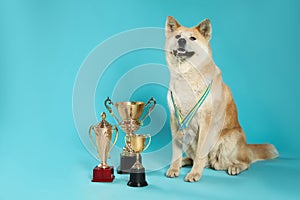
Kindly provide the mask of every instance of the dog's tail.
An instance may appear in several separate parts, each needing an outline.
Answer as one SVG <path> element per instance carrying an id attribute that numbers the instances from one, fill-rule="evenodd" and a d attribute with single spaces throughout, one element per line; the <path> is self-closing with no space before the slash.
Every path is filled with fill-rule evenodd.
<path id="1" fill-rule="evenodd" d="M 273 159 L 279 156 L 279 154 L 276 148 L 271 144 L 247 144 L 247 146 L 249 150 L 251 162 L 255 162 L 260 160 L 264 160 Z"/>

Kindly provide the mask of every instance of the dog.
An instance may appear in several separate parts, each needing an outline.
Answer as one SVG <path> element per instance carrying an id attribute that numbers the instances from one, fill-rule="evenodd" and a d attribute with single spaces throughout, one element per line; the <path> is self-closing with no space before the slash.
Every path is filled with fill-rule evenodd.
<path id="1" fill-rule="evenodd" d="M 250 164 L 256 161 L 276 158 L 279 155 L 277 150 L 272 144 L 247 144 L 244 132 L 238 121 L 237 109 L 230 90 L 228 86 L 223 82 L 221 71 L 215 64 L 212 57 L 212 51 L 210 47 L 210 41 L 212 34 L 212 27 L 209 19 L 205 19 L 197 26 L 189 28 L 180 25 L 175 18 L 168 16 L 166 22 L 165 32 L 166 36 L 165 50 L 168 67 L 170 74 L 169 93 L 168 91 L 167 99 L 170 112 L 170 123 L 172 135 L 172 162 L 165 176 L 172 178 L 179 176 L 180 168 L 187 165 L 193 165 L 190 171 L 185 177 L 185 181 L 190 182 L 195 182 L 200 180 L 204 167 L 209 167 L 216 170 L 226 170 L 229 175 L 236 175 L 249 168 Z M 181 124 L 180 117 L 184 117 L 190 114 L 194 115 L 189 118 L 189 123 Z M 207 95 L 199 108 L 198 100 L 206 92 Z M 183 151 L 187 155 L 183 158 Z"/>

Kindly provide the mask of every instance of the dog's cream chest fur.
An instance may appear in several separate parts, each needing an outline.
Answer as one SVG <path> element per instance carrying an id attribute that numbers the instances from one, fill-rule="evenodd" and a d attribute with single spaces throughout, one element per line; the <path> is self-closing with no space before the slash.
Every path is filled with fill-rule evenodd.
<path id="1" fill-rule="evenodd" d="M 197 102 L 199 99 L 203 94 L 207 86 L 208 85 L 203 82 L 203 77 L 200 77 L 199 72 L 187 63 L 182 63 L 184 64 L 179 64 L 179 65 L 176 70 L 170 72 L 170 81 L 169 90 L 173 92 L 174 99 L 176 104 L 178 108 L 184 116 L 190 111 Z M 169 97 L 168 100 L 169 108 L 172 104 L 171 100 Z"/>

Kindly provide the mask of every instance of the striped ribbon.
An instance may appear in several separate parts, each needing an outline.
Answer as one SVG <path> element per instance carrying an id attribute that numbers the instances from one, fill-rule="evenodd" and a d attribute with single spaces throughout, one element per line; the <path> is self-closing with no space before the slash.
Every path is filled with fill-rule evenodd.
<path id="1" fill-rule="evenodd" d="M 212 85 L 212 80 L 209 85 L 207 87 L 204 93 L 200 98 L 196 104 L 194 106 L 188 113 L 184 118 L 182 114 L 180 111 L 179 111 L 175 103 L 172 91 L 171 92 L 171 98 L 175 111 L 175 112 L 180 130 L 182 130 L 188 127 L 189 124 L 192 119 L 197 112 L 200 107 L 205 100 L 209 93 Z"/>

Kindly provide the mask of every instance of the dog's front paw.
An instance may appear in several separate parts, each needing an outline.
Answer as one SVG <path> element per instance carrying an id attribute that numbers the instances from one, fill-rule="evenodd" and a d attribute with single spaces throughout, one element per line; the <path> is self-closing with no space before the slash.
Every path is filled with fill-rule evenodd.
<path id="1" fill-rule="evenodd" d="M 187 182 L 195 182 L 199 181 L 201 177 L 201 173 L 195 172 L 190 172 L 186 175 L 185 180 Z"/>
<path id="2" fill-rule="evenodd" d="M 170 167 L 166 173 L 166 176 L 170 178 L 178 177 L 179 175 L 179 169 L 178 168 Z"/>

